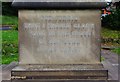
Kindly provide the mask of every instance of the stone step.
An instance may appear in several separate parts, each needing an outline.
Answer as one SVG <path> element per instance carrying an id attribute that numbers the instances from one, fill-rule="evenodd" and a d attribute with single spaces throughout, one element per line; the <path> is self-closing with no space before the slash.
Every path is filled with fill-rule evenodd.
<path id="1" fill-rule="evenodd" d="M 92 80 L 90 79 L 99 80 L 106 80 L 108 75 L 107 73 L 107 69 L 106 71 L 102 66 L 103 65 L 96 65 L 98 67 L 95 67 L 95 65 L 31 65 L 30 66 L 28 65 L 26 66 L 19 66 L 13 69 L 11 73 L 12 79 L 23 80 L 28 79 L 26 80 L 31 79 L 52 79 L 50 80 L 55 79 L 61 79 L 59 80 L 70 79 L 68 80 L 73 79 L 79 79 L 77 80 L 81 79 Z M 38 69 L 33 68 L 35 67 Z"/>
<path id="2" fill-rule="evenodd" d="M 75 71 L 73 70 L 69 71 L 65 70 L 67 71 L 42 71 L 44 72 L 40 71 L 24 71 L 20 72 L 22 71 L 16 72 L 13 71 L 12 74 L 12 78 L 15 79 L 107 79 L 107 77 L 106 70 L 81 70 Z"/>
<path id="3" fill-rule="evenodd" d="M 109 81 L 105 80 L 77 80 L 75 79 L 71 80 L 65 79 L 67 80 L 54 80 L 48 79 L 46 80 L 13 80 L 9 81 L 10 82 L 109 82 Z M 4 82 L 8 82 L 8 81 L 2 81 Z M 119 81 L 114 81 L 114 82 L 118 82 Z M 110 82 L 111 82 L 112 82 L 111 80 Z"/>

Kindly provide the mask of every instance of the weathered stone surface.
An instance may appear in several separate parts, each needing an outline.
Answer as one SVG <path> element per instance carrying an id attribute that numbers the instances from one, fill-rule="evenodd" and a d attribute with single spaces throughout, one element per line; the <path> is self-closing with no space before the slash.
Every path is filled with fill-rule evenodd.
<path id="1" fill-rule="evenodd" d="M 72 10 L 74 11 L 66 10 L 20 10 L 19 13 L 19 50 L 20 58 L 19 63 L 22 64 L 96 64 L 100 63 L 100 29 L 101 25 L 100 14 L 101 14 L 100 10 Z"/>
<path id="2" fill-rule="evenodd" d="M 50 64 L 46 65 L 48 64 L 44 65 L 46 64 L 41 64 L 37 65 L 39 64 L 34 65 L 36 64 L 32 64 L 30 65 L 20 65 L 16 67 L 13 69 L 11 70 L 14 71 L 30 71 L 30 70 L 34 71 L 38 70 L 39 71 L 57 71 L 62 70 L 60 71 L 68 70 L 66 71 L 75 70 L 82 70 L 87 69 L 87 70 L 91 69 L 95 69 L 98 70 L 99 69 L 104 70 L 103 67 L 103 65 L 101 64 L 63 64 L 65 65 L 61 64 L 48 65 Z"/>
<path id="3" fill-rule="evenodd" d="M 91 79 L 98 80 L 96 79 L 103 80 L 107 80 L 107 70 L 103 69 L 103 67 L 100 63 L 99 65 L 97 64 L 89 64 L 91 65 L 87 64 L 86 65 L 80 64 L 82 65 L 21 65 L 13 69 L 11 73 L 12 73 L 12 79 L 14 80 L 18 79 L 22 79 L 23 77 L 23 81 L 25 79 L 29 80 L 27 79 L 34 79 L 32 80 L 37 79 L 35 80 L 40 79 L 60 79 L 58 80 L 63 79 L 75 79 L 77 80 L 82 79 L 91 80 L 89 79 L 93 80 Z"/>

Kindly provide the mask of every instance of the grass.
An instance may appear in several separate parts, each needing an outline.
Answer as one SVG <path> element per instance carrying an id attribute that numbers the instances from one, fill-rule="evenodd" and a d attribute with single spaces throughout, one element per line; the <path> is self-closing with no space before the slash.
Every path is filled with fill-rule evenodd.
<path id="1" fill-rule="evenodd" d="M 17 53 L 13 55 L 2 55 L 2 64 L 8 64 L 14 61 L 18 61 L 18 54 Z"/>
<path id="2" fill-rule="evenodd" d="M 102 42 L 103 45 L 112 46 L 120 46 L 120 31 L 116 30 L 112 30 L 107 28 L 102 28 L 102 30 L 101 35 L 103 39 Z"/>
<path id="3" fill-rule="evenodd" d="M 0 25 L 11 25 L 13 29 L 17 30 L 18 24 L 18 17 L 14 16 L 4 16 L 0 15 Z"/>
<path id="4" fill-rule="evenodd" d="M 17 25 L 18 23 L 18 17 L 14 16 L 4 16 L 0 15 L 0 19 L 3 19 L 1 20 L 0 21 L 1 24 L 2 22 L 2 25 Z"/>
<path id="5" fill-rule="evenodd" d="M 101 61 L 104 61 L 105 59 L 102 55 L 101 57 Z"/>
<path id="6" fill-rule="evenodd" d="M 120 47 L 118 48 L 116 48 L 112 50 L 114 52 L 118 54 L 119 56 L 120 54 Z"/>
<path id="7" fill-rule="evenodd" d="M 118 41 L 114 42 L 116 41 L 112 42 L 109 41 L 104 44 L 110 46 L 112 46 L 110 45 L 115 46 L 119 46 L 119 48 L 116 48 L 111 51 L 114 52 L 120 55 L 120 31 L 108 29 L 106 28 L 102 28 L 102 34 L 101 32 L 102 38 L 106 39 L 104 38 L 108 38 L 113 39 Z M 118 44 L 118 42 L 119 42 L 119 43 Z"/>
<path id="8" fill-rule="evenodd" d="M 18 31 L 14 30 L 9 30 L 5 31 L 2 31 L 2 41 L 5 42 L 9 42 L 18 43 Z"/>
<path id="9" fill-rule="evenodd" d="M 0 63 L 4 64 L 8 64 L 12 62 L 13 61 L 18 61 L 18 31 L 16 30 L 10 30 L 8 31 L 0 31 L 1 34 L 2 32 L 2 62 Z M 4 16 L 0 15 L 0 20 L 1 18 L 0 23 L 2 25 L 12 25 L 15 27 L 12 29 L 16 29 L 18 26 L 18 17 L 14 16 Z"/>
<path id="10" fill-rule="evenodd" d="M 18 31 L 14 30 L 10 30 L 8 31 L 2 31 L 2 64 L 8 64 L 12 62 L 13 61 L 18 61 Z"/>
<path id="11" fill-rule="evenodd" d="M 102 33 L 101 34 L 103 38 L 111 38 L 116 39 L 120 38 L 120 31 L 113 30 L 105 28 L 102 28 Z"/>

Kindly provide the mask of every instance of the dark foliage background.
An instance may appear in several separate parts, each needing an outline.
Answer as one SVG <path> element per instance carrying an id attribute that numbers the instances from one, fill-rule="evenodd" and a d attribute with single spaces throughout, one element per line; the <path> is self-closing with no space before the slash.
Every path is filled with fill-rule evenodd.
<path id="1" fill-rule="evenodd" d="M 16 9 L 11 6 L 12 2 L 2 2 L 2 15 L 13 16 L 17 16 L 18 14 L 16 13 L 18 13 L 17 9 Z"/>
<path id="2" fill-rule="evenodd" d="M 118 5 L 120 5 L 120 4 L 117 3 L 117 9 L 114 9 L 111 11 L 112 14 L 108 15 L 102 18 L 102 26 L 113 30 L 120 30 L 120 6 L 118 6 Z M 120 3 L 120 2 L 119 2 Z"/>

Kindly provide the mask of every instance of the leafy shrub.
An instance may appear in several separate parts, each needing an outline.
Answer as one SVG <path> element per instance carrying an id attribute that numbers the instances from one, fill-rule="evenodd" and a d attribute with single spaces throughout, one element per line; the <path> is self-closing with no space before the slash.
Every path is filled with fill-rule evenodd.
<path id="1" fill-rule="evenodd" d="M 104 27 L 114 30 L 120 30 L 120 9 L 117 9 L 111 12 L 113 13 L 102 18 L 103 19 L 102 22 L 103 27 Z"/>
<path id="2" fill-rule="evenodd" d="M 15 53 L 18 53 L 18 44 L 16 43 L 3 42 L 2 45 L 2 54 L 5 55 L 15 55 Z"/>

